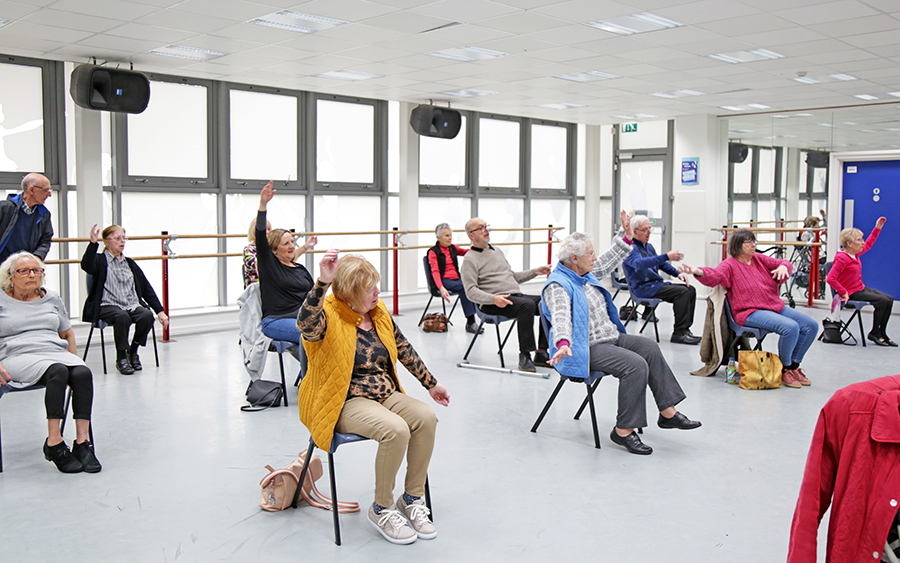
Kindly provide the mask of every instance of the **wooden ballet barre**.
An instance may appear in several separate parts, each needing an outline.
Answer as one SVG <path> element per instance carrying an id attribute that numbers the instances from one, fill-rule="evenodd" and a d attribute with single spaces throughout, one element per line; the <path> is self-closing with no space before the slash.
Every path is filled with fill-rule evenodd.
<path id="1" fill-rule="evenodd" d="M 813 227 L 806 228 L 802 227 L 788 228 L 773 227 L 771 228 L 746 228 L 724 227 L 720 227 L 718 228 L 711 228 L 710 231 L 723 232 L 733 232 L 737 230 L 747 230 L 753 232 L 783 233 L 788 232 L 804 232 L 808 231 L 817 232 L 827 232 L 827 228 L 821 227 L 811 228 Z"/>
<path id="2" fill-rule="evenodd" d="M 734 222 L 730 222 L 730 224 L 735 225 L 754 225 L 774 223 L 778 224 L 791 223 L 802 223 L 806 220 L 772 220 L 770 221 L 756 221 Z"/>
<path id="3" fill-rule="evenodd" d="M 815 246 L 817 247 L 826 245 L 822 242 L 787 241 L 762 241 L 756 240 L 757 247 L 762 246 Z M 709 244 L 720 245 L 726 245 L 730 243 L 730 241 L 713 241 Z"/>

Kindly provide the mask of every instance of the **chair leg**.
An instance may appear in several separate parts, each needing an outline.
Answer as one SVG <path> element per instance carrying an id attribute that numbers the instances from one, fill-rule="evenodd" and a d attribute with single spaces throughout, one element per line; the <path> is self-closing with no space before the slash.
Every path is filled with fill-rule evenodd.
<path id="1" fill-rule="evenodd" d="M 474 344 L 480 333 L 482 328 L 485 323 L 485 319 L 482 319 L 476 331 L 464 356 L 463 361 L 466 361 L 468 356 L 469 355 Z"/>
<path id="2" fill-rule="evenodd" d="M 654 327 L 654 329 L 657 345 L 658 343 L 659 345 L 660 341 L 658 330 L 658 321 L 653 323 Z M 651 312 L 652 315 L 655 315 L 655 307 Z"/>
<path id="3" fill-rule="evenodd" d="M 446 310 L 446 302 L 442 297 L 440 300 L 442 307 L 442 312 L 446 318 L 447 315 Z"/>
<path id="4" fill-rule="evenodd" d="M 582 403 L 574 416 L 574 420 L 579 420 L 581 415 L 585 409 L 588 405 L 588 399 L 587 396 Z M 592 394 L 594 393 L 599 385 L 601 380 L 599 378 L 595 380 L 592 386 L 591 393 Z"/>
<path id="5" fill-rule="evenodd" d="M 459 303 L 460 297 L 461 296 L 457 295 L 457 298 L 454 303 L 449 314 L 447 315 L 448 317 L 448 322 L 452 316 L 458 303 Z"/>
<path id="6" fill-rule="evenodd" d="M 339 546 L 341 545 L 340 525 L 339 519 L 338 500 L 336 488 L 333 455 L 330 451 L 328 454 L 329 472 L 332 500 L 332 509 L 334 526 L 335 544 Z"/>
<path id="7" fill-rule="evenodd" d="M 866 347 L 866 335 L 865 337 L 860 311 L 861 310 L 857 309 L 852 316 L 856 316 L 858 323 L 860 335 L 860 339 L 864 347 Z"/>
<path id="8" fill-rule="evenodd" d="M 283 406 L 287 407 L 288 405 L 286 385 L 284 371 L 283 359 L 283 355 L 280 351 L 278 354 L 280 371 L 282 391 L 283 391 Z"/>
<path id="9" fill-rule="evenodd" d="M 630 294 L 628 299 L 623 307 L 627 310 L 628 305 L 633 303 L 634 309 L 634 313 L 627 316 L 623 324 L 623 327 L 627 328 L 628 324 L 632 319 L 632 318 L 636 318 L 637 314 L 637 304 L 633 302 Z"/>
<path id="10" fill-rule="evenodd" d="M 423 312 L 417 325 L 417 326 L 421 326 L 422 322 L 423 324 L 424 319 L 427 314 L 430 307 L 430 305 L 434 297 L 433 295 L 430 295 L 429 300 Z"/>
<path id="11" fill-rule="evenodd" d="M 156 366 L 159 367 L 159 360 L 158 353 L 157 340 L 155 330 L 155 326 L 151 324 L 151 332 L 153 341 L 154 353 L 155 358 Z"/>
<path id="12" fill-rule="evenodd" d="M 595 409 L 593 398 L 593 391 L 592 386 L 586 384 L 587 392 L 587 398 L 589 402 L 592 424 L 592 426 L 596 449 L 601 449 Z"/>
<path id="13" fill-rule="evenodd" d="M 304 483 L 306 477 L 313 452 L 315 448 L 315 443 L 311 437 L 307 450 L 307 455 L 302 468 L 300 478 L 297 489 L 295 492 L 291 505 L 292 508 L 296 509 L 298 505 L 301 493 L 301 488 L 300 484 Z"/>
<path id="14" fill-rule="evenodd" d="M 503 353 L 503 346 L 504 342 L 501 341 L 500 331 L 499 324 L 495 324 L 495 329 L 498 345 L 498 354 L 500 355 L 501 367 L 505 368 L 505 363 Z"/>
<path id="15" fill-rule="evenodd" d="M 72 394 L 72 390 L 69 386 L 67 393 L 66 399 L 64 405 L 64 413 L 63 418 L 60 425 L 60 433 L 62 434 L 65 429 L 69 407 L 71 402 Z"/>
<path id="16" fill-rule="evenodd" d="M 85 361 L 88 353 L 94 329 L 93 323 L 90 329 L 88 338 L 86 344 L 82 360 Z"/>
<path id="17" fill-rule="evenodd" d="M 536 432 L 543 419 L 560 391 L 566 380 L 565 377 L 560 377 L 560 380 L 551 395 L 531 429 L 532 434 Z"/>
<path id="18" fill-rule="evenodd" d="M 512 332 L 515 327 L 517 321 L 514 319 L 512 322 L 510 327 L 500 346 L 499 353 L 501 357 L 501 366 L 505 367 L 503 360 L 503 350 Z M 497 328 L 499 336 L 499 325 Z"/>
<path id="19" fill-rule="evenodd" d="M 425 490 L 425 502 L 430 514 L 430 520 L 434 523 L 434 516 L 433 511 L 430 491 L 429 480 L 426 473 Z"/>
<path id="20" fill-rule="evenodd" d="M 107 367 L 105 349 L 105 342 L 104 333 L 103 329 L 100 330 L 101 344 L 101 348 L 103 367 L 103 372 L 106 376 L 107 372 Z"/>

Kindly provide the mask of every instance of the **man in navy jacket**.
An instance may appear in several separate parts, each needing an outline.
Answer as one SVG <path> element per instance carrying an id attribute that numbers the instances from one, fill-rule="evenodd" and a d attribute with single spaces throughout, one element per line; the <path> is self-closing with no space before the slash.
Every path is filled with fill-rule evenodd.
<path id="1" fill-rule="evenodd" d="M 649 219 L 643 215 L 636 215 L 630 220 L 634 232 L 633 249 L 630 255 L 624 261 L 623 266 L 633 298 L 656 298 L 673 304 L 675 324 L 671 342 L 692 345 L 698 344 L 701 338 L 692 334 L 690 329 L 694 316 L 696 297 L 696 290 L 688 284 L 687 276 L 673 267 L 669 262 L 682 260 L 683 255 L 680 251 L 674 250 L 659 256 L 648 240 L 652 229 Z M 686 285 L 674 284 L 664 281 L 658 270 L 680 279 Z"/>
<path id="2" fill-rule="evenodd" d="M 53 232 L 50 212 L 43 204 L 51 196 L 51 185 L 46 177 L 37 173 L 32 173 L 25 176 L 21 183 L 22 193 L 9 196 L 6 200 L 0 201 L 0 263 L 15 252 L 28 251 L 43 260 L 49 251 Z"/>

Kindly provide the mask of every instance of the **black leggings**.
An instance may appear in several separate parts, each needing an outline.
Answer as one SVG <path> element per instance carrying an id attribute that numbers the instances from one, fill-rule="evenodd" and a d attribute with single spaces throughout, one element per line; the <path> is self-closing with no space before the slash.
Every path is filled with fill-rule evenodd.
<path id="1" fill-rule="evenodd" d="M 79 419 L 90 420 L 93 394 L 92 372 L 87 366 L 77 366 L 69 367 L 60 363 L 55 363 L 49 366 L 37 383 L 45 386 L 45 407 L 48 419 L 64 419 L 66 387 L 72 387 L 72 399 L 73 419 Z"/>
<path id="2" fill-rule="evenodd" d="M 875 309 L 873 316 L 873 324 L 871 332 L 875 337 L 886 337 L 886 326 L 890 318 L 892 312 L 893 298 L 888 294 L 873 288 L 865 287 L 861 290 L 849 295 L 849 300 L 858 300 L 871 302 Z"/>

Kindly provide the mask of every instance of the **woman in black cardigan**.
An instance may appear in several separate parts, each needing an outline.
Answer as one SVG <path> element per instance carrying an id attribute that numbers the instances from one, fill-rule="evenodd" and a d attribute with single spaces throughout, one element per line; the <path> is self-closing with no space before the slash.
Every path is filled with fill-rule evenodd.
<path id="1" fill-rule="evenodd" d="M 137 350 L 139 346 L 146 346 L 147 337 L 154 321 L 153 315 L 147 307 L 152 308 L 163 327 L 167 327 L 169 320 L 152 287 L 135 261 L 124 256 L 123 252 L 127 239 L 124 229 L 116 224 L 103 229 L 102 236 L 106 249 L 98 254 L 99 227 L 95 224 L 90 233 L 91 242 L 87 247 L 81 261 L 81 269 L 94 279 L 84 306 L 82 321 L 94 323 L 98 318 L 113 327 L 117 353 L 116 368 L 124 375 L 130 375 L 143 368 Z M 136 325 L 131 345 L 127 342 L 130 324 Z"/>

